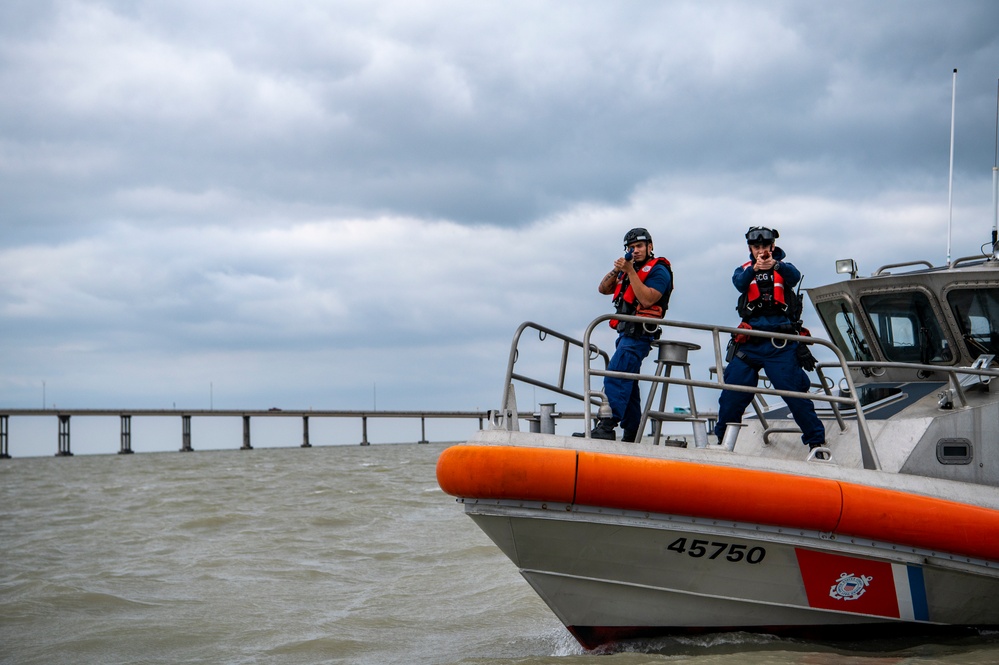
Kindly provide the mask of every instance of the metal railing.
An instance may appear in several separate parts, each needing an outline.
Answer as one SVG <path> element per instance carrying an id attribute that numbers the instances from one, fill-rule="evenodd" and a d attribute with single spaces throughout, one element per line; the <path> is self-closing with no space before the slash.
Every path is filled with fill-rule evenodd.
<path id="1" fill-rule="evenodd" d="M 599 417 L 609 416 L 609 405 L 604 393 L 591 387 L 593 377 L 613 377 L 661 385 L 665 391 L 672 385 L 713 390 L 727 390 L 751 393 L 765 405 L 764 395 L 828 402 L 841 431 L 848 429 L 839 406 L 847 407 L 856 419 L 861 460 L 865 469 L 879 470 L 881 466 L 866 419 L 864 407 L 850 370 L 873 370 L 873 376 L 888 369 L 902 369 L 945 375 L 948 387 L 939 394 L 940 408 L 968 407 L 967 389 L 971 383 L 985 383 L 999 375 L 999 369 L 988 369 L 994 357 L 982 355 L 970 368 L 881 361 L 848 361 L 840 349 L 827 340 L 799 335 L 641 317 L 607 314 L 594 319 L 588 326 L 581 341 L 532 322 L 522 324 L 514 336 L 510 353 L 503 396 L 504 412 L 491 418 L 492 427 L 515 429 L 512 420 L 517 417 L 512 381 L 516 380 L 576 399 L 587 405 L 582 414 L 587 437 L 593 426 L 592 406 L 600 407 Z M 817 363 L 815 370 L 818 377 L 817 392 L 786 391 L 764 386 L 747 386 L 725 383 L 723 371 L 716 372 L 716 380 L 702 381 L 679 376 L 609 371 L 609 356 L 589 340 L 598 326 L 611 318 L 639 323 L 657 323 L 665 330 L 673 329 L 711 332 L 715 368 L 723 368 L 722 336 L 740 334 L 780 342 L 794 342 L 825 347 L 836 357 L 835 361 Z M 561 361 L 556 382 L 543 381 L 514 371 L 521 337 L 527 329 L 536 329 L 542 342 L 550 336 L 562 342 Z M 651 394 L 642 419 L 643 424 L 649 418 L 660 421 L 689 421 L 694 425 L 695 445 L 706 445 L 705 419 L 691 400 L 690 414 L 677 414 L 651 410 Z M 591 351 L 583 356 L 583 394 L 567 389 L 565 385 L 569 349 L 573 346 Z M 774 433 L 801 431 L 796 428 L 776 427 L 767 420 L 765 411 L 754 400 L 754 407 L 762 425 L 764 442 Z M 846 396 L 832 394 L 833 383 L 825 371 L 833 369 L 842 373 L 841 385 Z M 592 361 L 603 358 L 603 369 L 592 368 Z"/>
<path id="2" fill-rule="evenodd" d="M 612 318 L 639 323 L 657 323 L 665 329 L 697 330 L 711 333 L 716 367 L 723 367 L 723 358 L 721 337 L 739 334 L 777 341 L 794 342 L 824 346 L 836 356 L 839 362 L 829 366 L 839 366 L 842 370 L 851 397 L 833 395 L 823 374 L 819 374 L 824 393 L 789 391 L 757 386 L 747 386 L 724 383 L 723 372 L 717 372 L 717 381 L 702 381 L 678 377 L 635 374 L 592 369 L 587 361 L 584 365 L 584 386 L 590 387 L 593 376 L 611 377 L 716 390 L 727 390 L 788 398 L 796 398 L 825 401 L 831 404 L 840 427 L 846 429 L 838 408 L 840 404 L 851 406 L 857 412 L 858 434 L 862 463 L 866 469 L 880 469 L 880 462 L 872 443 L 872 438 L 844 355 L 835 345 L 825 340 L 806 336 L 703 324 L 607 314 L 594 319 L 586 329 L 582 344 L 589 345 L 591 336 L 597 325 Z M 591 427 L 591 412 L 586 410 L 585 425 L 587 432 Z M 688 420 L 693 421 L 695 427 L 699 426 L 698 414 L 692 413 Z M 600 394 L 595 391 L 588 391 L 586 397 L 591 401 Z M 765 428 L 764 437 L 770 433 Z M 772 431 L 777 431 L 765 424 Z"/>
<path id="3" fill-rule="evenodd" d="M 878 469 L 880 464 L 872 445 L 870 433 L 843 355 L 831 342 L 816 338 L 787 334 L 623 315 L 607 314 L 596 318 L 587 327 L 582 341 L 533 322 L 525 322 L 517 329 L 511 345 L 502 399 L 503 410 L 491 413 L 491 427 L 510 430 L 516 428 L 515 421 L 518 416 L 513 389 L 513 380 L 545 389 L 600 408 L 600 417 L 608 417 L 610 413 L 606 395 L 592 387 L 592 377 L 614 377 L 657 384 L 754 393 L 760 396 L 765 395 L 826 401 L 830 403 L 841 429 L 847 428 L 837 407 L 842 404 L 856 409 L 862 458 L 865 468 Z M 612 318 L 627 322 L 659 324 L 665 328 L 706 331 L 711 333 L 716 367 L 723 367 L 721 335 L 743 334 L 775 340 L 795 341 L 824 346 L 839 358 L 837 364 L 843 371 L 851 398 L 831 394 L 831 385 L 820 371 L 820 385 L 824 393 L 788 391 L 764 387 L 726 384 L 720 371 L 716 381 L 701 381 L 680 377 L 625 373 L 608 370 L 609 356 L 590 340 L 596 327 Z M 561 341 L 561 361 L 556 382 L 544 381 L 515 371 L 522 335 L 529 329 L 536 330 L 542 342 L 551 337 Z M 583 354 L 583 394 L 569 389 L 565 385 L 569 350 L 573 347 L 590 350 Z M 699 440 L 697 425 L 706 421 L 694 408 L 688 416 L 646 410 L 642 418 L 651 417 L 657 420 L 691 421 L 695 429 L 695 440 Z M 757 409 L 765 428 L 764 437 L 788 429 L 771 427 L 761 410 Z M 583 415 L 586 437 L 593 427 L 591 408 L 584 408 Z M 603 358 L 603 369 L 592 368 L 592 360 Z"/>
<path id="4" fill-rule="evenodd" d="M 874 370 L 872 376 L 879 376 L 876 370 L 897 369 L 911 370 L 926 373 L 926 376 L 939 373 L 946 374 L 948 387 L 938 395 L 939 405 L 943 408 L 952 408 L 956 401 L 959 407 L 968 407 L 966 388 L 973 384 L 987 384 L 993 378 L 999 377 L 999 370 L 988 368 L 994 357 L 990 355 L 983 355 L 978 358 L 971 367 L 958 367 L 897 362 L 869 361 L 850 361 L 846 363 L 848 368 Z M 821 363 L 816 367 L 825 367 L 836 366 L 831 363 Z M 978 377 L 977 383 L 973 377 Z"/>
<path id="5" fill-rule="evenodd" d="M 584 366 L 588 369 L 591 359 L 603 358 L 605 369 L 609 362 L 609 355 L 594 344 L 585 345 L 581 341 L 542 325 L 528 321 L 520 325 L 514 335 L 509 355 L 502 399 L 502 411 L 490 417 L 493 426 L 511 430 L 513 422 L 518 416 L 513 391 L 512 381 L 515 380 L 581 401 L 585 403 L 586 399 L 583 394 L 567 389 L 565 383 L 568 366 L 569 351 L 574 347 L 578 347 L 581 352 L 588 347 L 589 353 L 583 353 L 585 360 Z M 557 381 L 553 383 L 542 381 L 514 371 L 515 364 L 519 358 L 519 344 L 524 332 L 530 329 L 538 332 L 539 341 L 543 342 L 550 337 L 561 341 L 561 359 Z"/>

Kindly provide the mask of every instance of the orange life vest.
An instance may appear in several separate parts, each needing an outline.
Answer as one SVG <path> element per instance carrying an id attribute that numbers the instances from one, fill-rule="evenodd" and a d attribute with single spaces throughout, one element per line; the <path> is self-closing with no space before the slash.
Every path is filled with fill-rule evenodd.
<path id="1" fill-rule="evenodd" d="M 617 314 L 642 316 L 652 318 L 661 318 L 667 309 L 672 289 L 672 275 L 671 264 L 667 259 L 659 257 L 652 257 L 636 272 L 643 284 L 651 273 L 654 266 L 661 263 L 665 266 L 671 277 L 670 286 L 657 302 L 649 307 L 643 307 L 637 300 L 629 280 L 622 274 L 619 278 L 613 296 L 613 300 Z M 608 322 L 612 328 L 619 331 L 621 322 L 616 319 L 612 319 Z"/>

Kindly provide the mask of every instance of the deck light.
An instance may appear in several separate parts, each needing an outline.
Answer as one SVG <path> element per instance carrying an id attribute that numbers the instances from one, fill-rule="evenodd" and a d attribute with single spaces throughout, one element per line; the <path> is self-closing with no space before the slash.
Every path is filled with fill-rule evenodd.
<path id="1" fill-rule="evenodd" d="M 836 260 L 836 273 L 841 274 L 849 274 L 852 280 L 857 277 L 857 263 L 852 259 Z"/>

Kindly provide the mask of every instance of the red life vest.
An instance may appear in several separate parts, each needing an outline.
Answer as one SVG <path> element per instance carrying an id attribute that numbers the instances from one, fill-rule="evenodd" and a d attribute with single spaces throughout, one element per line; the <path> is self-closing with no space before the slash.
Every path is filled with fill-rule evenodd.
<path id="1" fill-rule="evenodd" d="M 643 316 L 653 318 L 661 318 L 668 307 L 671 289 L 666 291 L 656 303 L 649 307 L 642 307 L 637 300 L 630 282 L 622 273 L 618 280 L 613 296 L 614 303 L 618 314 Z M 666 259 L 659 257 L 652 257 L 636 272 L 643 284 L 651 273 L 654 266 L 660 263 L 664 265 L 672 277 L 671 263 Z M 620 323 L 617 319 L 613 319 L 609 321 L 611 327 L 617 330 Z"/>
<path id="2" fill-rule="evenodd" d="M 755 315 L 779 313 L 787 312 L 784 279 L 775 269 L 755 273 L 746 293 L 739 301 L 739 313 L 744 319 Z M 745 263 L 742 267 L 746 269 L 753 265 L 752 261 Z"/>

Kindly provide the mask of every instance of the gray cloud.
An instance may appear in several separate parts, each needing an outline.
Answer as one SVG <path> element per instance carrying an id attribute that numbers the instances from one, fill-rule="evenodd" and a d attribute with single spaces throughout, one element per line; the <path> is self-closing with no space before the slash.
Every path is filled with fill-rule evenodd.
<path id="1" fill-rule="evenodd" d="M 137 405 L 202 399 L 207 382 L 239 386 L 228 394 L 250 406 L 268 406 L 278 394 L 293 402 L 348 408 L 360 401 L 357 385 L 375 383 L 396 408 L 493 408 L 510 333 L 526 317 L 578 332 L 609 304 L 594 289 L 630 226 L 647 225 L 676 267 L 678 287 L 671 313 L 684 320 L 725 319 L 733 314 L 728 274 L 745 252 L 741 234 L 749 223 L 775 224 L 811 286 L 832 278 L 832 260 L 848 252 L 869 269 L 897 260 L 944 257 L 952 68 L 959 67 L 954 236 L 958 254 L 971 254 L 987 239 L 999 53 L 999 6 L 989 1 L 848 3 L 455 3 L 79 2 L 8 3 L 0 12 L 0 226 L 3 231 L 0 323 L 6 332 L 0 404 L 33 404 L 41 380 L 66 403 L 96 406 L 132 399 Z"/>
<path id="2" fill-rule="evenodd" d="M 59 3 L 47 23 L 8 43 L 4 87 L 15 92 L 5 105 L 8 151 L 31 154 L 34 164 L 14 165 L 9 194 L 40 222 L 57 216 L 17 197 L 19 176 L 36 183 L 39 172 L 53 176 L 47 185 L 69 195 L 74 208 L 108 214 L 132 212 L 113 205 L 119 194 L 158 186 L 195 196 L 219 190 L 266 207 L 291 201 L 331 211 L 379 211 L 479 223 L 524 224 L 582 199 L 620 203 L 643 181 L 660 175 L 718 170 L 768 172 L 775 161 L 823 161 L 836 166 L 832 183 L 842 189 L 871 181 L 854 175 L 858 162 L 867 169 L 918 168 L 946 150 L 947 132 L 929 133 L 928 126 L 947 121 L 950 66 L 967 63 L 969 85 L 980 91 L 964 117 L 981 124 L 989 94 L 980 83 L 997 55 L 992 26 L 999 13 L 990 3 L 942 3 L 864 5 L 826 5 L 721 3 L 705 9 L 688 3 L 612 6 L 579 2 L 571 20 L 562 6 L 488 6 L 469 13 L 446 3 L 415 12 L 401 5 L 238 5 L 117 8 L 112 4 Z M 969 131 L 958 135 L 971 150 Z M 33 194 L 57 199 L 52 189 Z"/>

